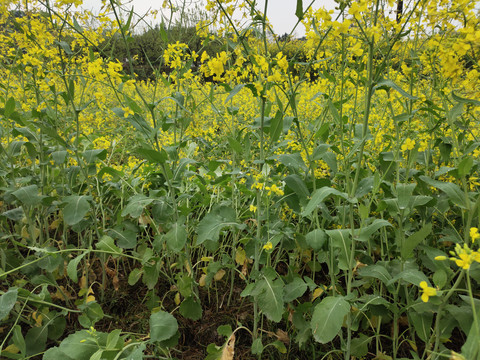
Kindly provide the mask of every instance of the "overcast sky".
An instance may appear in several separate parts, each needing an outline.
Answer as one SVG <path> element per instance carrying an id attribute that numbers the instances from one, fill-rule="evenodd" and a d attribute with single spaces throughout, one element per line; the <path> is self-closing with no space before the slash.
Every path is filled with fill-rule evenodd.
<path id="1" fill-rule="evenodd" d="M 296 0 L 269 0 L 267 15 L 270 21 L 273 25 L 274 31 L 279 35 L 286 33 L 289 33 L 295 24 L 297 19 L 295 15 L 296 5 Z M 164 0 L 157 0 L 153 1 L 149 0 L 131 0 L 126 6 L 129 8 L 134 7 L 134 11 L 139 14 L 145 14 L 149 9 L 154 10 L 162 10 L 161 6 Z M 100 8 L 101 4 L 101 0 L 84 0 L 83 7 L 96 13 Z M 313 8 L 318 8 L 322 6 L 328 9 L 334 9 L 336 4 L 335 4 L 334 0 L 316 0 L 314 3 Z M 295 35 L 299 36 L 303 36 L 304 32 L 304 28 L 300 25 L 295 31 Z M 261 9 L 264 7 L 264 0 L 259 0 L 258 2 Z M 304 0 L 304 6 L 307 7 L 310 1 Z M 157 22 L 160 22 L 159 17 Z M 122 2 L 126 4 L 125 0 Z"/>

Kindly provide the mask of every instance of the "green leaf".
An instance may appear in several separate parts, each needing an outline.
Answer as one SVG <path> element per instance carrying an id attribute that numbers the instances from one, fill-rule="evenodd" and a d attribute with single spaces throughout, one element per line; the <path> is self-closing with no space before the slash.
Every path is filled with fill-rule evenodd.
<path id="1" fill-rule="evenodd" d="M 364 334 L 360 334 L 358 338 L 353 338 L 351 341 L 351 355 L 357 358 L 361 358 L 365 357 L 368 353 L 368 347 L 372 340 L 372 337 L 368 337 L 368 336 Z"/>
<path id="2" fill-rule="evenodd" d="M 307 285 L 302 278 L 298 277 L 295 277 L 292 282 L 289 283 L 284 287 L 283 292 L 283 301 L 287 303 L 288 303 L 303 295 L 307 289 Z"/>
<path id="3" fill-rule="evenodd" d="M 141 269 L 137 268 L 134 268 L 130 273 L 128 277 L 128 284 L 131 286 L 135 285 L 140 279 L 143 273 Z"/>
<path id="4" fill-rule="evenodd" d="M 244 226 L 236 222 L 236 217 L 235 210 L 229 207 L 224 206 L 220 206 L 209 213 L 199 222 L 197 229 L 198 236 L 196 242 L 197 245 L 201 245 L 204 241 L 209 240 L 214 242 L 218 242 L 221 230 L 227 227 L 233 226 L 239 228 L 244 228 Z"/>
<path id="5" fill-rule="evenodd" d="M 468 331 L 467 339 L 461 349 L 462 351 L 462 355 L 467 359 L 480 359 L 480 341 L 477 339 L 480 339 L 480 334 L 478 330 L 480 327 L 480 319 L 477 319 L 477 323 L 473 322 L 469 332 Z"/>
<path id="6" fill-rule="evenodd" d="M 130 200 L 127 205 L 122 211 L 121 216 L 125 216 L 129 215 L 134 218 L 139 218 L 142 214 L 145 207 L 150 204 L 155 200 L 142 194 L 137 194 L 130 198 Z"/>
<path id="7" fill-rule="evenodd" d="M 157 342 L 162 341 L 169 339 L 175 335 L 178 329 L 178 325 L 177 321 L 174 316 L 167 312 L 159 311 L 160 312 L 153 313 L 150 317 L 149 323 L 150 325 L 150 335 L 151 341 Z"/>
<path id="8" fill-rule="evenodd" d="M 461 161 L 458 166 L 458 175 L 461 177 L 465 176 L 469 174 L 472 168 L 474 163 L 473 158 L 473 156 L 468 156 Z"/>
<path id="9" fill-rule="evenodd" d="M 168 155 L 164 149 L 163 148 L 160 152 L 156 150 L 152 149 L 143 148 L 139 148 L 135 150 L 135 154 L 136 153 L 143 158 L 152 163 L 164 164 L 167 160 L 168 159 Z"/>
<path id="10" fill-rule="evenodd" d="M 458 206 L 463 209 L 467 208 L 465 195 L 463 191 L 461 190 L 459 186 L 453 183 L 448 183 L 440 181 L 434 180 L 426 176 L 420 176 L 419 178 L 423 181 L 429 185 L 434 187 L 440 190 L 445 193 L 448 197 L 450 201 L 451 201 Z"/>
<path id="11" fill-rule="evenodd" d="M 95 149 L 91 150 L 87 150 L 83 152 L 83 155 L 87 163 L 93 163 L 98 160 L 105 160 L 105 159 L 107 155 L 107 150 L 103 149 Z"/>
<path id="12" fill-rule="evenodd" d="M 100 250 L 106 251 L 112 254 L 121 254 L 122 250 L 115 245 L 114 239 L 109 236 L 105 235 L 101 237 L 101 240 L 96 244 L 96 248 Z"/>
<path id="13" fill-rule="evenodd" d="M 22 333 L 21 328 L 19 325 L 15 325 L 13 332 L 13 337 L 12 335 L 13 342 L 17 347 L 20 351 L 21 354 L 25 356 L 26 352 L 26 345 L 25 340 Z M 2 320 L 1 317 L 0 320 Z"/>
<path id="14" fill-rule="evenodd" d="M 267 268 L 264 272 L 263 278 L 257 282 L 251 294 L 256 298 L 260 309 L 268 319 L 275 322 L 279 322 L 282 318 L 284 301 L 283 298 L 283 290 L 284 284 L 281 279 L 273 280 L 275 275 L 274 271 L 270 272 Z"/>
<path id="15" fill-rule="evenodd" d="M 464 98 L 457 95 L 452 91 L 452 98 L 456 101 L 461 103 L 465 103 L 470 104 L 477 106 L 480 106 L 480 102 L 479 100 L 471 99 Z"/>
<path id="16" fill-rule="evenodd" d="M 43 360 L 56 360 L 60 359 L 68 360 L 72 359 L 79 360 L 89 360 L 92 355 L 99 349 L 99 346 L 92 337 L 86 330 L 82 330 L 70 335 L 61 342 L 59 346 L 50 349 L 43 355 Z M 105 340 L 105 333 L 95 332 L 96 336 L 101 340 Z"/>
<path id="17" fill-rule="evenodd" d="M 302 20 L 303 18 L 303 0 L 297 0 L 296 7 L 295 15 L 296 15 L 299 20 Z"/>
<path id="18" fill-rule="evenodd" d="M 272 120 L 270 128 L 270 137 L 272 144 L 276 143 L 283 131 L 283 113 L 279 110 L 278 110 L 275 115 L 275 116 Z"/>
<path id="19" fill-rule="evenodd" d="M 117 240 L 117 245 L 121 248 L 129 249 L 134 248 L 137 244 L 137 233 L 134 231 L 130 229 L 124 229 L 124 227 L 120 225 L 118 226 L 117 226 L 113 229 L 109 229 L 108 231 L 111 235 L 111 236 Z"/>
<path id="20" fill-rule="evenodd" d="M 30 328 L 25 337 L 26 353 L 27 357 L 38 354 L 44 351 L 46 347 L 47 338 L 48 332 L 48 326 L 44 326 L 40 327 L 36 327 Z"/>
<path id="21" fill-rule="evenodd" d="M 390 273 L 388 271 L 383 265 L 378 264 L 375 264 L 363 267 L 362 267 L 358 269 L 358 274 L 363 277 L 372 277 L 382 281 L 384 284 L 388 284 L 392 277 Z"/>
<path id="22" fill-rule="evenodd" d="M 70 261 L 68 264 L 67 269 L 67 274 L 74 283 L 78 283 L 78 279 L 77 268 L 79 263 L 86 254 L 88 254 L 88 250 Z"/>
<path id="23" fill-rule="evenodd" d="M 339 250 L 338 263 L 339 268 L 343 270 L 347 270 L 353 268 L 354 264 L 352 262 L 349 266 L 349 261 L 354 259 L 351 259 L 351 231 L 347 229 L 337 229 L 333 230 L 327 230 L 326 233 L 330 237 L 331 241 L 331 246 Z"/>
<path id="24" fill-rule="evenodd" d="M 390 80 L 381 80 L 374 86 L 373 90 L 380 89 L 386 90 L 386 92 L 388 88 L 392 88 L 398 92 L 403 96 L 411 100 L 416 100 L 419 98 L 411 95 L 405 91 L 399 86 L 392 81 Z"/>
<path id="25" fill-rule="evenodd" d="M 38 195 L 38 186 L 36 185 L 30 185 L 21 188 L 11 193 L 23 204 L 29 206 L 34 206 L 40 203 L 42 199 L 42 197 Z"/>
<path id="26" fill-rule="evenodd" d="M 183 224 L 175 223 L 168 233 L 165 236 L 165 240 L 169 248 L 175 252 L 180 252 L 183 250 L 187 240 L 187 233 L 185 229 L 185 225 Z"/>
<path id="27" fill-rule="evenodd" d="M 428 235 L 432 232 L 432 225 L 430 222 L 417 232 L 406 239 L 401 249 L 401 256 L 405 259 L 412 257 L 414 249 L 422 242 L 423 242 Z"/>
<path id="28" fill-rule="evenodd" d="M 202 318 L 202 308 L 200 304 L 192 297 L 194 296 L 191 296 L 187 298 L 181 303 L 179 310 L 181 315 L 191 320 L 196 321 Z"/>
<path id="29" fill-rule="evenodd" d="M 291 174 L 293 175 L 288 175 L 284 180 L 287 186 L 296 193 L 300 200 L 305 199 L 309 196 L 310 196 L 310 193 L 304 181 L 300 176 L 296 174 Z"/>
<path id="30" fill-rule="evenodd" d="M 243 148 L 240 142 L 235 139 L 232 137 L 227 137 L 227 140 L 229 144 L 231 149 L 232 149 L 238 154 L 244 153 L 243 152 Z"/>
<path id="31" fill-rule="evenodd" d="M 386 226 L 392 227 L 392 226 L 387 220 L 379 219 L 375 219 L 372 224 L 369 225 L 360 230 L 360 232 L 358 236 L 358 240 L 364 242 L 368 241 L 373 234 L 377 231 L 383 227 L 388 227 Z"/>
<path id="32" fill-rule="evenodd" d="M 282 164 L 289 168 L 290 168 L 296 171 L 303 170 L 307 169 L 306 168 L 305 164 L 302 158 L 300 153 L 294 153 L 290 154 L 282 154 L 278 157 L 278 161 Z"/>
<path id="33" fill-rule="evenodd" d="M 74 225 L 80 222 L 84 217 L 90 209 L 90 205 L 88 201 L 91 198 L 88 196 L 81 196 L 73 195 L 65 198 L 64 201 L 66 205 L 63 210 L 63 214 L 64 220 L 67 225 Z"/>
<path id="34" fill-rule="evenodd" d="M 398 274 L 390 280 L 387 284 L 388 287 L 390 285 L 401 279 L 413 285 L 418 286 L 423 281 L 427 281 L 425 282 L 429 283 L 428 279 L 425 274 L 417 270 L 413 269 L 406 269 Z"/>
<path id="35" fill-rule="evenodd" d="M 316 190 L 312 195 L 311 201 L 310 200 L 301 215 L 305 217 L 312 213 L 314 209 L 318 206 L 327 198 L 331 196 L 339 196 L 343 198 L 348 200 L 348 195 L 345 193 L 339 191 L 330 187 L 324 187 Z"/>
<path id="36" fill-rule="evenodd" d="M 350 310 L 350 305 L 343 297 L 339 296 L 333 297 L 330 296 L 323 299 L 320 303 L 316 305 L 312 315 L 311 326 L 313 335 L 316 341 L 325 344 L 333 340 L 340 330 L 343 323 L 344 318 Z"/>
<path id="37" fill-rule="evenodd" d="M 7 316 L 14 306 L 17 299 L 18 292 L 18 288 L 11 288 L 6 292 L 0 296 L 0 321 L 7 317 Z"/>
<path id="38" fill-rule="evenodd" d="M 433 313 L 428 312 L 424 312 L 420 313 L 412 311 L 413 312 L 409 312 L 409 319 L 410 323 L 414 326 L 416 332 L 419 338 L 426 343 L 430 339 L 431 333 L 431 328 L 433 321 Z"/>
<path id="39" fill-rule="evenodd" d="M 321 229 L 315 229 L 307 234 L 305 237 L 307 244 L 315 251 L 319 251 L 324 245 L 326 241 L 326 236 L 327 238 L 325 231 Z"/>
<path id="40" fill-rule="evenodd" d="M 243 84 L 238 84 L 240 85 L 236 85 L 230 92 L 227 98 L 226 98 L 224 103 L 226 103 L 234 97 L 245 85 Z"/>
<path id="41" fill-rule="evenodd" d="M 251 349 L 253 355 L 261 355 L 264 349 L 261 338 L 258 338 L 254 340 L 252 344 Z"/>
<path id="42" fill-rule="evenodd" d="M 7 118 L 9 118 L 11 114 L 15 111 L 15 99 L 12 97 L 11 97 L 6 101 L 4 109 L 4 113 L 3 115 Z"/>

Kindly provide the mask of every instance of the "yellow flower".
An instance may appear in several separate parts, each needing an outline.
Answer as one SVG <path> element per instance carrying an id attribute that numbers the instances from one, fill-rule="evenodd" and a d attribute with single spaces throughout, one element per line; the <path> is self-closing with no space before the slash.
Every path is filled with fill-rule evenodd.
<path id="1" fill-rule="evenodd" d="M 474 243 L 476 239 L 480 238 L 480 234 L 478 230 L 479 229 L 475 227 L 471 227 L 470 230 L 470 238 L 472 239 L 472 243 Z"/>
<path id="2" fill-rule="evenodd" d="M 268 251 L 273 249 L 273 245 L 269 240 L 263 247 L 263 249 Z"/>
<path id="3" fill-rule="evenodd" d="M 257 206 L 255 206 L 252 204 L 251 204 L 249 209 L 250 209 L 251 212 L 255 213 L 257 209 Z"/>
<path id="4" fill-rule="evenodd" d="M 407 138 L 404 143 L 401 147 L 402 152 L 403 151 L 412 150 L 415 146 L 415 141 L 410 139 L 411 138 Z"/>
<path id="5" fill-rule="evenodd" d="M 128 107 L 123 107 L 122 109 L 124 112 L 124 117 L 126 118 L 131 115 L 134 115 L 134 112 Z"/>
<path id="6" fill-rule="evenodd" d="M 437 290 L 435 288 L 431 287 L 429 287 L 426 281 L 422 281 L 420 284 L 420 286 L 422 293 L 421 298 L 423 302 L 428 302 L 429 298 L 429 297 L 438 295 L 437 294 Z"/>

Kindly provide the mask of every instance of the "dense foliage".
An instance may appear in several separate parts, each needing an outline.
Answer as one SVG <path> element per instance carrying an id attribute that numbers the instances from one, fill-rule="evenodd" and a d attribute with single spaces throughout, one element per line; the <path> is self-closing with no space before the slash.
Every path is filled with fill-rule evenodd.
<path id="1" fill-rule="evenodd" d="M 267 4 L 260 10 L 254 0 L 206 0 L 203 18 L 184 22 L 186 8 L 165 0 L 158 26 L 145 30 L 132 12 L 111 0 L 98 15 L 74 11 L 82 0 L 63 0 L 54 2 L 29 1 L 19 5 L 0 0 L 0 120 L 0 349 L 2 358 L 85 359 L 231 359 L 235 358 L 376 359 L 480 359 L 480 232 L 480 122 L 480 3 L 469 0 L 414 0 L 405 3 L 401 15 L 394 0 L 339 1 L 336 12 L 311 7 L 299 0 L 294 16 L 307 27 L 304 40 L 272 36 Z"/>

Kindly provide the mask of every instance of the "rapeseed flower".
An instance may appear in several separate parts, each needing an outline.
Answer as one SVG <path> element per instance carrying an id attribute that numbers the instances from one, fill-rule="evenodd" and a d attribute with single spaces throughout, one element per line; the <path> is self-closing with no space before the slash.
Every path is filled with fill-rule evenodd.
<path id="1" fill-rule="evenodd" d="M 420 285 L 421 291 L 422 293 L 421 298 L 423 302 L 428 302 L 429 298 L 430 297 L 435 296 L 437 295 L 437 291 L 435 288 L 431 287 L 429 287 L 426 281 L 421 281 L 419 287 Z"/>

